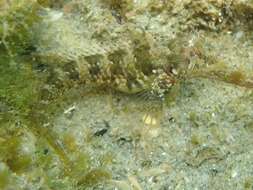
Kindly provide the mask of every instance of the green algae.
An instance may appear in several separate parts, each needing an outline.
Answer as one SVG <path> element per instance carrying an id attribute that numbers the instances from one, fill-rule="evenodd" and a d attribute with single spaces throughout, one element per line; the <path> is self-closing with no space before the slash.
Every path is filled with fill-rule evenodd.
<path id="1" fill-rule="evenodd" d="M 22 175 L 33 168 L 36 162 L 40 167 L 48 170 L 52 167 L 54 156 L 60 159 L 62 173 L 63 173 L 62 179 L 70 177 L 70 181 L 75 181 L 80 178 L 83 187 L 85 185 L 92 186 L 99 182 L 92 178 L 97 176 L 101 181 L 108 177 L 109 173 L 96 171 L 88 173 L 89 169 L 92 164 L 90 160 L 89 155 L 80 153 L 76 154 L 71 160 L 69 153 L 78 151 L 78 147 L 75 143 L 75 139 L 70 135 L 65 135 L 63 141 L 59 140 L 58 134 L 51 131 L 51 125 L 45 126 L 61 110 L 66 106 L 71 99 L 76 96 L 73 90 L 71 96 L 67 89 L 63 89 L 61 85 L 50 92 L 51 96 L 45 95 L 45 91 L 40 90 L 50 79 L 51 75 L 43 74 L 35 75 L 39 73 L 33 67 L 34 62 L 30 63 L 25 59 L 19 59 L 7 58 L 2 59 L 1 70 L 2 74 L 1 87 L 1 101 L 8 106 L 8 111 L 1 113 L 1 127 L 0 139 L 1 137 L 0 148 L 1 152 L 0 161 L 6 164 L 10 171 L 7 173 L 15 173 L 18 175 Z M 38 153 L 35 161 L 33 155 L 22 153 L 23 136 L 30 133 L 32 133 L 38 143 L 47 147 L 42 149 L 39 155 Z M 6 182 L 12 178 L 4 172 L 2 175 L 2 185 L 4 188 Z M 48 185 L 59 186 L 58 182 L 48 182 Z M 20 122 L 20 130 L 15 126 L 14 122 Z M 87 173 L 82 179 L 83 173 Z M 43 101 L 48 101 L 45 105 Z M 14 125 L 10 129 L 9 125 Z"/>
<path id="2" fill-rule="evenodd" d="M 95 168 L 97 169 L 93 169 L 88 172 L 83 178 L 78 181 L 78 184 L 82 186 L 93 186 L 103 182 L 103 181 L 111 179 L 111 174 L 107 171 L 101 168 Z"/>
<path id="3" fill-rule="evenodd" d="M 0 166 L 1 167 L 0 170 L 0 187 L 1 189 L 5 189 L 10 182 L 10 171 L 8 171 L 8 170 L 2 163 Z"/>
<path id="4" fill-rule="evenodd" d="M 32 72 L 32 70 L 31 65 L 27 64 L 26 62 L 22 63 L 18 63 L 12 59 L 1 56 L 0 61 L 0 72 L 1 76 L 0 85 L 1 85 L 0 92 L 0 98 L 1 100 L 6 102 L 6 104 L 12 106 L 14 109 L 19 110 L 24 114 L 30 111 L 28 109 L 32 103 L 36 101 L 36 87 L 38 86 L 39 82 L 36 78 L 35 73 Z"/>
<path id="5" fill-rule="evenodd" d="M 0 14 L 0 35 L 2 36 L 1 41 L 1 49 L 5 49 L 10 56 L 14 56 L 20 54 L 27 54 L 30 50 L 35 48 L 32 45 L 34 34 L 33 29 L 38 22 L 39 24 L 40 18 L 39 12 L 40 8 L 37 3 L 32 1 L 23 0 L 19 2 L 11 2 L 5 14 Z"/>
<path id="6" fill-rule="evenodd" d="M 252 177 L 247 177 L 245 180 L 244 185 L 244 189 L 247 190 L 252 189 L 253 185 L 253 181 Z"/>

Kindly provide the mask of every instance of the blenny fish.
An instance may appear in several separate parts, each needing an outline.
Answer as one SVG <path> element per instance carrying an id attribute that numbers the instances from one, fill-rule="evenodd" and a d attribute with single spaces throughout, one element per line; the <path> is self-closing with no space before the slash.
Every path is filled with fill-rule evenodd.
<path id="1" fill-rule="evenodd" d="M 119 64 L 110 62 L 106 64 L 103 63 L 103 66 L 99 65 L 99 63 L 90 64 L 86 64 L 85 75 L 85 79 L 86 85 L 93 84 L 96 88 L 111 89 L 118 92 L 130 95 L 136 95 L 146 100 L 164 100 L 165 96 L 169 93 L 170 89 L 175 85 L 178 79 L 178 71 L 169 64 L 162 66 L 155 67 L 154 65 L 146 65 L 151 68 L 142 71 L 142 67 L 138 67 L 138 64 Z"/>

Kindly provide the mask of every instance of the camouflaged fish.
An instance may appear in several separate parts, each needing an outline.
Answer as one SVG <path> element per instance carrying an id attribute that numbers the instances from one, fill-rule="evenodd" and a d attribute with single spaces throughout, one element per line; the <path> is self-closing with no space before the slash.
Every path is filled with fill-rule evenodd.
<path id="1" fill-rule="evenodd" d="M 95 86 L 103 88 L 109 88 L 119 92 L 131 95 L 135 94 L 144 99 L 145 100 L 153 100 L 157 99 L 162 100 L 166 97 L 165 96 L 170 90 L 173 85 L 175 85 L 178 79 L 178 71 L 170 63 L 160 66 L 148 65 L 150 64 L 140 66 L 138 63 L 131 63 L 127 64 L 110 62 L 103 60 L 103 64 L 96 62 L 92 63 L 92 59 L 91 57 L 78 64 L 80 75 L 84 75 L 86 81 L 86 85 L 91 84 L 95 84 Z M 85 69 L 81 68 L 85 66 Z"/>

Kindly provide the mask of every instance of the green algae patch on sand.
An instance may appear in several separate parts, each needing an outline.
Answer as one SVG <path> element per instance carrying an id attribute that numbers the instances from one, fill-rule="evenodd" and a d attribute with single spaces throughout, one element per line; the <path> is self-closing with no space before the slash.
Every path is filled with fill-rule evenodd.
<path id="1" fill-rule="evenodd" d="M 97 168 L 92 170 L 91 170 L 87 173 L 86 174 L 83 178 L 78 181 L 78 184 L 81 185 L 87 186 L 91 186 L 91 187 L 100 183 L 102 183 L 106 180 L 112 179 L 111 178 L 111 174 L 107 171 L 101 168 Z"/>
<path id="2" fill-rule="evenodd" d="M 0 72 L 1 76 L 0 85 L 0 96 L 1 100 L 6 102 L 6 103 L 14 108 L 14 109 L 22 111 L 22 114 L 26 113 L 30 110 L 28 110 L 29 106 L 37 100 L 37 88 L 39 83 L 40 83 L 32 70 L 31 65 L 28 64 L 30 63 L 19 63 L 11 59 L 1 56 L 0 59 Z"/>
<path id="3" fill-rule="evenodd" d="M 13 1 L 9 2 L 7 6 L 0 16 L 0 27 L 1 43 L 0 45 L 1 49 L 5 50 L 9 56 L 15 56 L 19 54 L 27 54 L 31 50 L 35 48 L 32 45 L 34 38 L 34 30 L 36 25 L 38 25 L 41 20 L 40 13 L 39 15 L 40 8 L 38 4 L 34 1 L 24 0 L 19 1 Z"/>

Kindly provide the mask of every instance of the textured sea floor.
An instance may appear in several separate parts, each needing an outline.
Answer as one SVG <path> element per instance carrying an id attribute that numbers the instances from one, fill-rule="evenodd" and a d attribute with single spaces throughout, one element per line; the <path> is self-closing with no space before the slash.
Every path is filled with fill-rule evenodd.
<path id="1" fill-rule="evenodd" d="M 112 180 L 105 186 L 94 188 L 98 189 L 222 189 L 250 189 L 252 181 L 252 145 L 252 123 L 247 123 L 252 118 L 251 101 L 246 99 L 252 94 L 246 90 L 220 83 L 205 81 L 190 81 L 183 90 L 188 92 L 181 95 L 173 105 L 162 108 L 159 117 L 151 116 L 158 124 L 154 125 L 144 118 L 149 112 L 150 106 L 138 100 L 133 100 L 124 96 L 94 95 L 86 97 L 79 101 L 73 103 L 74 110 L 71 116 L 64 114 L 56 119 L 54 130 L 60 135 L 65 134 L 72 134 L 76 139 L 81 151 L 88 153 L 96 160 L 106 155 L 111 155 L 112 159 L 107 169 L 112 172 Z M 90 135 L 94 137 L 89 142 Z"/>
<path id="2" fill-rule="evenodd" d="M 182 83 L 179 88 L 178 95 L 173 102 L 168 105 L 164 103 L 162 107 L 158 102 L 150 102 L 130 96 L 103 94 L 85 96 L 71 105 L 71 115 L 64 113 L 56 118 L 54 130 L 59 134 L 70 133 L 76 138 L 81 151 L 89 153 L 95 160 L 106 155 L 111 155 L 112 159 L 106 168 L 112 172 L 112 179 L 104 186 L 94 188 L 97 189 L 199 189 L 252 189 L 253 154 L 252 150 L 253 144 L 252 122 L 253 114 L 252 108 L 253 104 L 253 90 L 216 80 L 200 79 L 191 79 Z M 206 42 L 211 41 L 210 53 L 225 60 L 229 67 L 236 67 L 240 65 L 247 69 L 252 69 L 251 58 L 252 47 L 247 40 L 242 43 L 238 37 L 238 33 L 206 38 Z M 88 140 L 92 136 L 92 140 Z"/>

